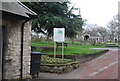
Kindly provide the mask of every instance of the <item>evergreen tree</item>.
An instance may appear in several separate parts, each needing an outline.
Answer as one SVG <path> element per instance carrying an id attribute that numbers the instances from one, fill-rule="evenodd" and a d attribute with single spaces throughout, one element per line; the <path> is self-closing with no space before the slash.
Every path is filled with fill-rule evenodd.
<path id="1" fill-rule="evenodd" d="M 24 4 L 30 8 L 32 10 L 38 14 L 38 18 L 34 19 L 32 23 L 32 30 L 34 30 L 34 32 L 38 33 L 42 33 L 46 35 L 48 36 L 46 37 L 50 37 L 53 36 L 53 28 L 65 28 L 66 36 L 66 37 L 71 38 L 72 38 L 76 37 L 77 33 L 77 31 L 81 31 L 82 30 L 82 26 L 84 23 L 82 19 L 83 18 L 78 19 L 78 16 L 73 14 L 72 11 L 74 7 L 73 7 L 69 10 L 68 4 L 71 4 L 68 2 L 24 2 Z"/>

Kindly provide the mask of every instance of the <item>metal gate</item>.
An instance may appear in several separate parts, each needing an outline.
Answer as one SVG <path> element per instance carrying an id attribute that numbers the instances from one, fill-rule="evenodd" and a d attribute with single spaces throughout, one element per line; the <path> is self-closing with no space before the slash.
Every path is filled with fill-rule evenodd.
<path id="1" fill-rule="evenodd" d="M 3 36 L 2 27 L 0 27 L 0 81 L 2 80 L 2 53 L 3 41 Z"/>

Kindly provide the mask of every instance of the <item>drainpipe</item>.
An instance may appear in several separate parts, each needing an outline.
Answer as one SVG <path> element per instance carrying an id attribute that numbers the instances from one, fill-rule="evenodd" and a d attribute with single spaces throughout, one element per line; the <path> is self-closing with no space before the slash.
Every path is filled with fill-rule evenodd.
<path id="1" fill-rule="evenodd" d="M 20 51 L 21 57 L 21 63 L 20 76 L 21 81 L 23 80 L 23 55 L 24 47 L 23 49 L 24 45 L 23 47 L 24 43 L 23 45 L 24 41 L 24 26 L 27 21 L 29 21 L 29 19 L 28 19 L 24 21 L 21 26 L 21 53 Z"/>

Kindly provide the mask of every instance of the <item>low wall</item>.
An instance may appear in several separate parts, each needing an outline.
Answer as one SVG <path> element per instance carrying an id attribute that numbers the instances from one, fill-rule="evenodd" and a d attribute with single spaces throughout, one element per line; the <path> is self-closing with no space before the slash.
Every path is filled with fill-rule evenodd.
<path id="1" fill-rule="evenodd" d="M 92 53 L 82 54 L 76 54 L 76 60 L 80 61 L 78 62 L 81 63 L 82 63 L 93 59 L 103 54 L 108 51 L 110 50 L 104 50 L 102 51 Z"/>
<path id="2" fill-rule="evenodd" d="M 99 51 L 91 53 L 85 53 L 87 54 L 83 53 L 75 53 L 68 55 L 64 55 L 64 58 L 69 59 L 75 60 L 75 61 L 79 59 L 84 58 L 90 59 L 91 57 L 91 59 L 101 55 L 102 54 L 110 50 L 102 50 L 104 51 Z M 57 58 L 62 58 L 62 55 L 56 55 Z M 52 54 L 48 54 L 48 56 L 53 57 L 55 56 Z M 86 61 L 87 61 L 87 60 L 86 59 Z"/>
<path id="3" fill-rule="evenodd" d="M 79 65 L 77 61 L 76 62 L 72 62 L 64 64 L 41 64 L 40 68 L 41 72 L 48 72 L 61 74 L 62 73 L 66 73 L 70 72 L 79 67 Z"/>
<path id="4" fill-rule="evenodd" d="M 64 55 L 64 58 L 69 59 L 75 60 L 76 59 L 76 55 L 75 54 L 72 54 L 68 55 Z M 56 55 L 56 58 L 62 58 L 62 55 Z M 49 57 L 54 57 L 54 54 L 48 54 Z"/>

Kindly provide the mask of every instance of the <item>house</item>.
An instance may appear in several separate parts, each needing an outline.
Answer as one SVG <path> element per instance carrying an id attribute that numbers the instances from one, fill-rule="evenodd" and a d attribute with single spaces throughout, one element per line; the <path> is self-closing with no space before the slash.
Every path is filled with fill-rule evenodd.
<path id="1" fill-rule="evenodd" d="M 82 38 L 84 40 L 94 41 L 97 42 L 102 40 L 102 37 L 100 33 L 95 31 L 88 31 L 90 32 L 87 31 L 83 33 Z"/>
<path id="2" fill-rule="evenodd" d="M 12 0 L 12 2 L 1 2 L 0 3 L 2 3 L 2 7 L 0 7 L 0 12 L 2 12 L 2 14 L 0 20 L 1 21 L 0 24 L 0 80 L 1 80 L 8 79 L 6 80 L 13 79 L 22 79 L 27 77 L 30 78 L 30 61 L 31 55 L 30 57 L 31 51 L 30 41 L 31 39 L 31 20 L 37 17 L 37 14 L 31 10 L 27 7 L 17 0 Z"/>

